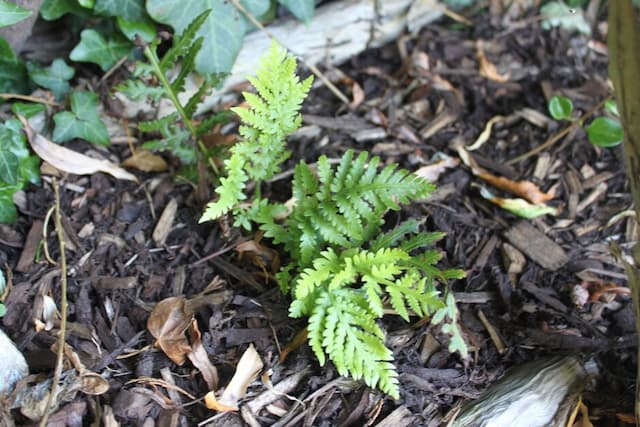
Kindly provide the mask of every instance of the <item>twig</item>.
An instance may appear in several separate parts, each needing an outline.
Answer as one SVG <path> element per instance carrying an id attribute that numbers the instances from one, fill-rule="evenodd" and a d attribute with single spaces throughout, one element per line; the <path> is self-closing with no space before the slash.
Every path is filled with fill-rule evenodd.
<path id="1" fill-rule="evenodd" d="M 52 106 L 60 106 L 60 104 L 56 102 L 47 100 L 45 99 L 32 96 L 18 94 L 10 93 L 0 93 L 0 97 L 6 100 L 11 99 L 18 99 L 38 103 L 47 105 Z"/>
<path id="2" fill-rule="evenodd" d="M 301 62 L 328 87 L 331 92 L 346 105 L 350 105 L 349 99 L 314 65 L 309 63 L 303 58 L 297 55 L 296 55 Z M 286 47 L 286 44 L 277 39 L 273 34 L 248 11 L 244 7 L 238 0 L 231 0 L 233 5 L 246 16 L 249 20 L 254 25 L 274 40 L 276 40 L 281 45 Z"/>
<path id="3" fill-rule="evenodd" d="M 55 205 L 48 210 L 44 221 L 42 233 L 42 237 L 43 249 L 45 257 L 48 262 L 53 265 L 58 265 L 51 257 L 49 253 L 47 240 L 48 232 L 48 225 L 50 221 L 51 217 L 55 210 Z"/>
<path id="4" fill-rule="evenodd" d="M 52 182 L 55 196 L 55 216 L 54 216 L 60 252 L 61 282 L 61 317 L 58 341 L 56 364 L 50 392 L 46 405 L 44 415 L 40 423 L 40 427 L 46 427 L 50 413 L 52 412 L 57 393 L 58 386 L 62 372 L 64 352 L 66 337 L 67 313 L 67 271 L 64 234 L 62 227 L 59 188 L 57 181 L 54 177 Z"/>
<path id="5" fill-rule="evenodd" d="M 572 131 L 583 124 L 585 120 L 597 112 L 611 97 L 608 97 L 604 99 L 593 108 L 574 121 L 559 132 L 552 136 L 539 146 L 504 163 L 507 165 L 512 165 L 536 154 L 550 147 Z"/>

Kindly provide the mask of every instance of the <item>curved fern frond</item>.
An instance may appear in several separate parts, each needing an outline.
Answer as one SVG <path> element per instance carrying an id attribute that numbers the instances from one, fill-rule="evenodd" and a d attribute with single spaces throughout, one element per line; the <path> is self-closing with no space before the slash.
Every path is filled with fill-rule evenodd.
<path id="1" fill-rule="evenodd" d="M 207 221 L 216 219 L 227 213 L 241 201 L 245 199 L 244 189 L 247 176 L 244 170 L 244 162 L 240 157 L 233 156 L 225 161 L 225 165 L 227 172 L 227 176 L 221 179 L 221 183 L 215 190 L 220 197 L 217 201 L 208 203 L 204 212 L 199 221 L 201 223 Z"/>

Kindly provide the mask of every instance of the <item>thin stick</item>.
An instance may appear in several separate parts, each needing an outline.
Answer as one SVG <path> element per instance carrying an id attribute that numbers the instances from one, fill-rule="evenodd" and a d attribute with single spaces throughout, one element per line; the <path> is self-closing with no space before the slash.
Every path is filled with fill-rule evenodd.
<path id="1" fill-rule="evenodd" d="M 0 93 L 0 98 L 7 99 L 5 100 L 12 99 L 18 99 L 38 103 L 47 105 L 52 106 L 59 106 L 60 104 L 56 102 L 47 100 L 45 99 L 32 96 L 18 94 L 10 93 Z"/>
<path id="2" fill-rule="evenodd" d="M 552 136 L 539 146 L 506 162 L 505 165 L 512 165 L 536 154 L 550 147 L 566 135 L 584 123 L 584 121 L 597 112 L 611 97 L 607 97 L 599 103 L 596 106 L 556 134 Z"/>
<path id="3" fill-rule="evenodd" d="M 51 388 L 43 418 L 40 423 L 40 427 L 46 427 L 49 416 L 52 411 L 54 406 L 63 366 L 64 349 L 66 338 L 67 314 L 67 270 L 65 250 L 65 243 L 61 220 L 61 213 L 59 187 L 56 179 L 53 178 L 52 183 L 55 196 L 55 222 L 60 251 L 61 281 L 61 317 L 58 341 L 56 364 Z"/>
<path id="4" fill-rule="evenodd" d="M 300 61 L 316 75 L 329 89 L 333 94 L 345 104 L 349 106 L 349 99 L 314 65 L 309 63 L 303 58 L 297 55 L 296 55 Z M 258 21 L 255 17 L 243 7 L 238 0 L 232 0 L 233 5 L 247 17 L 251 22 L 254 25 L 274 40 L 276 40 L 281 45 L 286 47 L 286 44 L 277 39 L 270 31 L 265 28 L 263 24 Z"/>

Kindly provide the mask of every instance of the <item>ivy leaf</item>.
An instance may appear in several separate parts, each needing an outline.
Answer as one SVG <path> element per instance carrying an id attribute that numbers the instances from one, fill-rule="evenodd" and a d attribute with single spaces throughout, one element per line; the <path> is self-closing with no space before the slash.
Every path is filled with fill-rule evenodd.
<path id="1" fill-rule="evenodd" d="M 315 0 L 278 0 L 278 2 L 285 7 L 298 19 L 306 23 L 311 19 L 314 13 L 315 7 Z"/>
<path id="2" fill-rule="evenodd" d="M 96 0 L 94 10 L 96 13 L 107 16 L 117 16 L 128 21 L 144 21 L 145 17 L 144 0 Z"/>
<path id="3" fill-rule="evenodd" d="M 119 28 L 128 40 L 134 42 L 137 35 L 147 43 L 151 43 L 157 34 L 155 23 L 148 18 L 148 17 L 141 21 L 129 21 L 117 16 L 116 20 Z"/>
<path id="4" fill-rule="evenodd" d="M 17 217 L 17 211 L 13 201 L 12 195 L 15 192 L 12 187 L 4 186 L 0 182 L 0 223 L 12 223 L 16 221 Z"/>
<path id="5" fill-rule="evenodd" d="M 58 113 L 54 116 L 55 128 L 53 134 L 53 140 L 57 142 L 65 142 L 75 138 L 81 138 L 98 145 L 109 145 L 110 141 L 107 129 L 101 120 L 97 111 L 97 106 L 98 100 L 97 95 L 91 92 L 74 92 L 71 96 L 71 106 L 72 112 L 67 111 Z"/>
<path id="6" fill-rule="evenodd" d="M 549 102 L 548 106 L 548 110 L 551 116 L 556 120 L 571 120 L 571 115 L 573 111 L 573 105 L 571 100 L 563 96 L 553 96 Z"/>
<path id="7" fill-rule="evenodd" d="M 86 11 L 82 10 L 82 8 L 78 7 L 78 2 L 75 0 L 44 0 L 40 9 L 40 14 L 44 20 L 50 21 L 58 19 L 65 14 L 70 13 L 83 16 L 87 15 Z"/>
<path id="8" fill-rule="evenodd" d="M 614 119 L 607 117 L 598 117 L 586 128 L 588 139 L 592 144 L 603 147 L 612 147 L 620 144 L 623 142 L 624 134 L 620 122 Z"/>
<path id="9" fill-rule="evenodd" d="M 22 116 L 26 118 L 30 118 L 36 115 L 45 111 L 45 107 L 43 104 L 29 103 L 14 102 L 11 106 L 11 110 L 14 114 Z"/>
<path id="10" fill-rule="evenodd" d="M 4 39 L 0 37 L 0 92 L 7 93 L 26 93 L 28 90 L 28 79 L 25 65 L 15 54 L 8 43 Z"/>
<path id="11" fill-rule="evenodd" d="M 583 10 L 579 8 L 570 8 L 568 5 L 561 1 L 552 1 L 547 3 L 540 8 L 540 13 L 543 19 L 541 26 L 543 29 L 548 30 L 554 27 L 561 27 L 568 31 L 577 31 L 587 35 L 591 35 L 591 28 L 584 16 Z"/>
<path id="12" fill-rule="evenodd" d="M 31 10 L 23 8 L 11 2 L 4 1 L 0 1 L 0 27 L 10 26 L 23 20 L 28 18 L 32 14 Z"/>
<path id="13" fill-rule="evenodd" d="M 72 50 L 69 56 L 73 61 L 94 63 L 100 66 L 103 71 L 106 71 L 131 50 L 131 43 L 123 37 L 117 36 L 106 38 L 96 31 L 92 29 L 82 30 L 80 43 Z"/>
<path id="14" fill-rule="evenodd" d="M 75 69 L 67 65 L 63 59 L 56 58 L 49 67 L 44 68 L 32 63 L 27 64 L 29 75 L 34 82 L 40 86 L 51 90 L 57 100 L 61 100 L 66 93 L 70 90 L 70 86 L 68 82 L 75 74 Z"/>
<path id="15" fill-rule="evenodd" d="M 19 173 L 19 161 L 17 157 L 11 152 L 7 149 L 1 148 L 0 151 L 0 180 L 11 185 L 15 185 L 18 183 Z"/>
<path id="16" fill-rule="evenodd" d="M 203 46 L 196 57 L 195 64 L 196 71 L 205 75 L 229 72 L 242 45 L 243 38 L 248 26 L 241 13 L 227 0 L 186 0 L 182 2 L 177 2 L 173 0 L 147 0 L 147 11 L 155 21 L 169 25 L 179 34 L 198 16 L 206 10 L 211 9 L 211 13 L 197 33 L 196 38 L 203 37 Z M 264 8 L 265 0 L 242 1 L 243 6 L 251 13 L 260 16 L 260 9 Z"/>

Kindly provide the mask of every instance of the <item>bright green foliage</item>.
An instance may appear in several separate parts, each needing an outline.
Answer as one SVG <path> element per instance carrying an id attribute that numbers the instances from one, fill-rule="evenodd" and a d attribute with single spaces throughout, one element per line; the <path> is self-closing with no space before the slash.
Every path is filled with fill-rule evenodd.
<path id="1" fill-rule="evenodd" d="M 183 104 L 179 99 L 179 94 L 183 92 L 186 78 L 195 69 L 195 59 L 202 48 L 203 38 L 197 37 L 199 29 L 208 18 L 210 11 L 205 11 L 197 17 L 184 29 L 183 33 L 174 37 L 172 46 L 160 60 L 156 50 L 161 41 L 157 40 L 145 47 L 144 51 L 149 63 L 138 63 L 136 71 L 139 80 L 130 80 L 115 88 L 133 100 L 148 99 L 157 102 L 162 98 L 168 98 L 174 105 L 177 112 L 154 120 L 139 123 L 139 129 L 144 132 L 155 132 L 160 134 L 161 138 L 148 141 L 144 144 L 144 148 L 159 151 L 168 151 L 180 159 L 183 165 L 195 164 L 199 158 L 198 145 L 203 153 L 207 155 L 200 138 L 216 124 L 226 121 L 227 115 L 223 114 L 213 115 L 196 126 L 193 120 L 197 107 L 203 98 L 218 81 L 214 76 L 206 77 L 198 90 Z M 172 80 L 168 77 L 180 63 L 180 70 Z M 160 82 L 159 86 L 154 85 L 151 80 L 152 75 Z"/>
<path id="2" fill-rule="evenodd" d="M 28 18 L 32 13 L 32 11 L 21 7 L 11 2 L 4 1 L 0 1 L 0 27 L 10 26 L 23 20 Z"/>
<path id="3" fill-rule="evenodd" d="M 556 120 L 572 120 L 572 113 L 574 108 L 571 100 L 563 96 L 555 96 L 550 99 L 548 106 L 548 109 L 551 116 Z"/>
<path id="4" fill-rule="evenodd" d="M 107 71 L 110 68 L 131 51 L 131 43 L 123 37 L 117 34 L 108 36 L 104 36 L 95 30 L 91 29 L 86 29 L 81 32 L 81 41 L 71 52 L 69 56 L 73 61 L 94 63 L 100 66 L 103 71 Z"/>
<path id="5" fill-rule="evenodd" d="M 216 219 L 228 212 L 243 198 L 244 182 L 250 179 L 255 180 L 257 189 L 262 181 L 272 178 L 280 169 L 280 164 L 289 157 L 290 153 L 286 148 L 286 136 L 297 129 L 301 124 L 300 107 L 313 82 L 311 76 L 301 83 L 295 72 L 297 64 L 295 58 L 288 56 L 285 49 L 274 43 L 261 60 L 257 72 L 257 76 L 249 79 L 259 93 L 243 93 L 250 108 L 232 108 L 244 122 L 239 131 L 244 140 L 232 147 L 230 158 L 224 162 L 228 177 L 221 180 L 221 184 L 216 190 L 219 196 L 218 200 L 209 204 L 199 222 Z"/>
<path id="6" fill-rule="evenodd" d="M 624 134 L 621 124 L 617 119 L 606 117 L 596 117 L 586 128 L 587 134 L 589 141 L 596 145 L 603 147 L 612 147 L 620 144 L 623 142 Z"/>
<path id="7" fill-rule="evenodd" d="M 80 138 L 99 145 L 110 145 L 110 140 L 106 126 L 103 123 L 97 110 L 98 98 L 96 94 L 92 92 L 82 91 L 77 92 L 73 92 L 70 97 L 71 105 L 71 112 L 67 111 L 61 112 L 54 115 L 55 128 L 53 134 L 53 140 L 57 142 L 65 142 L 75 138 Z"/>
<path id="8" fill-rule="evenodd" d="M 40 86 L 51 90 L 57 100 L 61 100 L 66 93 L 70 90 L 69 80 L 74 76 L 75 70 L 71 67 L 67 65 L 63 59 L 57 58 L 52 63 L 50 66 L 45 68 L 33 63 L 28 63 L 27 68 L 31 79 Z"/>
<path id="9" fill-rule="evenodd" d="M 0 169 L 0 223 L 11 223 L 15 221 L 17 217 L 17 212 L 13 202 L 13 194 L 23 188 L 28 183 L 38 184 L 40 180 L 39 169 L 39 158 L 30 154 L 21 124 L 18 120 L 13 119 L 5 121 L 0 127 Z"/>
<path id="10" fill-rule="evenodd" d="M 377 322 L 388 305 L 407 322 L 411 315 L 436 316 L 444 331 L 451 336 L 450 349 L 467 357 L 467 348 L 457 324 L 458 316 L 452 294 L 448 292 L 445 303 L 435 284 L 465 277 L 461 270 L 439 270 L 436 265 L 441 257 L 440 251 L 428 248 L 443 237 L 444 233 L 421 233 L 417 221 L 406 221 L 391 231 L 383 232 L 384 216 L 390 210 L 399 210 L 401 205 L 427 196 L 434 188 L 429 182 L 394 165 L 381 167 L 379 158 L 347 151 L 335 166 L 323 155 L 314 169 L 302 161 L 296 166 L 292 186 L 293 206 L 287 206 L 260 198 L 260 182 L 272 177 L 289 154 L 285 149 L 285 137 L 300 125 L 299 107 L 310 87 L 310 78 L 301 83 L 295 75 L 295 60 L 274 43 L 262 60 L 256 76 L 251 81 L 259 94 L 244 94 L 250 109 L 234 109 L 244 122 L 239 131 L 245 139 L 232 148 L 232 155 L 225 163 L 227 175 L 216 190 L 220 199 L 209 204 L 200 221 L 215 219 L 231 211 L 236 225 L 250 230 L 254 222 L 274 244 L 282 244 L 291 261 L 277 275 L 282 291 L 291 293 L 293 301 L 290 307 L 291 317 L 309 316 L 308 341 L 321 364 L 330 358 L 340 374 L 363 380 L 372 387 L 377 387 L 395 398 L 399 397 L 398 375 L 392 362 L 394 354 L 384 345 L 385 334 Z M 251 179 L 256 189 L 252 203 L 242 203 L 247 197 L 244 190 Z"/>

